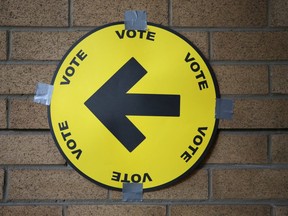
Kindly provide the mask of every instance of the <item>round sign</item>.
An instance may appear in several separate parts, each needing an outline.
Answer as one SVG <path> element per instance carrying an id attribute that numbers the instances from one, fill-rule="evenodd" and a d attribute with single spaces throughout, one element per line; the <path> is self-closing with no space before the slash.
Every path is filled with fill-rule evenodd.
<path id="1" fill-rule="evenodd" d="M 99 27 L 85 35 L 73 45 L 63 58 L 54 76 L 52 83 L 54 87 L 49 112 L 49 122 L 52 133 L 58 147 L 65 158 L 79 173 L 96 183 L 112 189 L 122 189 L 123 183 L 143 183 L 143 189 L 147 191 L 161 188 L 175 182 L 189 173 L 204 157 L 215 136 L 218 124 L 215 114 L 216 100 L 219 96 L 217 83 L 213 72 L 203 56 L 193 44 L 180 34 L 165 27 L 151 23 L 147 25 L 147 31 L 135 30 L 125 30 L 124 22 L 118 22 Z"/>

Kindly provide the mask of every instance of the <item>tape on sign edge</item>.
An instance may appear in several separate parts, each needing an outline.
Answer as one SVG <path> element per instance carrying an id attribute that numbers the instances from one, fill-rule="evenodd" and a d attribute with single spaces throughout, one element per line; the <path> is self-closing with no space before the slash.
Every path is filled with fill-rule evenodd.
<path id="1" fill-rule="evenodd" d="M 143 201 L 143 184 L 141 183 L 123 183 L 122 194 L 123 196 L 122 201 L 129 202 L 138 202 Z"/>
<path id="2" fill-rule="evenodd" d="M 125 11 L 124 19 L 125 27 L 126 30 L 147 30 L 147 15 L 146 11 L 134 10 L 128 10 L 130 11 Z"/>
<path id="3" fill-rule="evenodd" d="M 53 85 L 51 85 L 43 83 L 38 83 L 36 87 L 36 92 L 34 96 L 34 100 L 32 100 L 36 103 L 42 104 L 47 106 L 50 105 L 51 101 L 51 99 L 53 91 Z"/>
<path id="4" fill-rule="evenodd" d="M 216 114 L 215 114 L 217 119 L 226 119 L 231 120 L 233 116 L 234 102 L 234 101 L 230 99 L 226 99 L 218 98 L 216 100 Z"/>

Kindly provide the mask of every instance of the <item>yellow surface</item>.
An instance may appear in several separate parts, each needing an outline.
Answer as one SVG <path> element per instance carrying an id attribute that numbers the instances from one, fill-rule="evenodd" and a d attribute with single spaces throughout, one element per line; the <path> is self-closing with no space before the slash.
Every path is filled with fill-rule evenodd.
<path id="1" fill-rule="evenodd" d="M 146 179 L 143 185 L 144 189 L 156 188 L 171 182 L 188 171 L 201 157 L 211 139 L 215 124 L 216 90 L 209 69 L 204 61 L 194 48 L 179 36 L 165 29 L 152 25 L 147 26 L 150 32 L 155 32 L 154 41 L 140 38 L 126 38 L 120 39 L 115 32 L 124 30 L 124 24 L 114 24 L 98 30 L 84 38 L 73 47 L 64 60 L 58 70 L 53 84 L 54 90 L 50 107 L 50 120 L 54 135 L 61 150 L 67 159 L 84 175 L 101 184 L 114 188 L 122 189 L 122 182 L 112 180 L 113 172 L 120 172 L 122 177 L 126 173 L 129 179 L 134 174 L 142 175 L 147 172 L 153 181 Z M 132 56 L 146 69 L 147 73 L 143 78 L 130 89 L 128 93 L 155 94 L 171 94 L 180 95 L 180 117 L 146 116 L 128 116 L 135 126 L 145 135 L 146 139 L 133 151 L 129 152 L 83 103 L 91 96 L 123 66 Z M 202 142 L 197 151 L 187 163 L 181 156 L 185 151 L 190 152 L 189 145 L 194 146 L 193 141 L 199 127 L 208 127 Z M 209 87 L 200 91 L 198 83 L 201 79 L 195 77 L 200 74 L 192 71 L 185 59 L 188 51 L 200 66 Z M 79 60 L 79 66 L 74 65 L 75 73 L 70 78 L 70 83 L 66 85 L 60 85 L 66 70 L 72 60 L 81 49 L 87 56 L 83 61 Z M 58 124 L 67 121 L 69 129 L 62 131 L 72 133 L 64 142 Z M 72 150 L 66 146 L 68 139 L 73 139 L 78 145 Z M 82 153 L 78 160 L 72 151 L 80 149 Z"/>

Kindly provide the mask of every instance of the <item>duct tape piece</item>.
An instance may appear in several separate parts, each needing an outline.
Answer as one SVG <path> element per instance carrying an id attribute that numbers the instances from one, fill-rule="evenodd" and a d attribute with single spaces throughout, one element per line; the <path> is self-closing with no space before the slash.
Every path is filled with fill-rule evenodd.
<path id="1" fill-rule="evenodd" d="M 225 99 L 217 98 L 216 101 L 216 118 L 219 119 L 232 119 L 233 115 L 233 112 L 234 104 L 233 100 L 229 99 Z"/>
<path id="2" fill-rule="evenodd" d="M 35 103 L 39 103 L 45 105 L 50 105 L 53 89 L 53 85 L 51 85 L 43 83 L 38 83 L 36 88 L 36 92 L 34 97 L 34 101 Z"/>
<path id="3" fill-rule="evenodd" d="M 129 11 L 126 11 L 125 14 L 125 22 L 124 20 L 125 25 L 125 29 L 128 30 L 147 30 L 147 20 L 146 22 L 147 16 L 146 11 L 140 11 L 133 10 Z"/>
<path id="4" fill-rule="evenodd" d="M 139 183 L 123 183 L 123 187 L 122 191 L 123 197 L 122 201 L 131 202 L 136 202 L 143 201 L 143 184 Z"/>

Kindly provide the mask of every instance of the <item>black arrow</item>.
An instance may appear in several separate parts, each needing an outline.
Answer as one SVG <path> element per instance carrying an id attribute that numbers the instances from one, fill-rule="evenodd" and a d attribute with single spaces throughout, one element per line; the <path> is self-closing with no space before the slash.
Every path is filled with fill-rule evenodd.
<path id="1" fill-rule="evenodd" d="M 146 138 L 133 124 L 125 115 L 150 116 L 180 116 L 180 95 L 141 94 L 127 93 L 147 72 L 137 61 L 135 58 L 132 58 L 123 66 L 99 89 L 84 103 L 90 110 L 123 145 L 130 153 Z"/>

